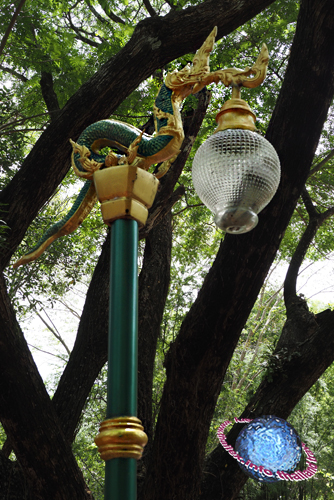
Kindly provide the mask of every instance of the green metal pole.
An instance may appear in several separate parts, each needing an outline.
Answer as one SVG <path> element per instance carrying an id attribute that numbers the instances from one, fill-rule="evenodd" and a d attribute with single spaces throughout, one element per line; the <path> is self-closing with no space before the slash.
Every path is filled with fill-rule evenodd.
<path id="1" fill-rule="evenodd" d="M 137 362 L 138 350 L 137 346 L 138 276 L 137 264 L 138 252 L 138 224 L 135 220 L 119 219 L 111 225 L 110 291 L 109 320 L 108 368 L 107 409 L 107 419 L 122 416 L 137 416 Z M 105 500 L 136 500 L 136 480 L 137 466 L 135 458 L 116 458 L 106 461 L 105 478 Z"/>

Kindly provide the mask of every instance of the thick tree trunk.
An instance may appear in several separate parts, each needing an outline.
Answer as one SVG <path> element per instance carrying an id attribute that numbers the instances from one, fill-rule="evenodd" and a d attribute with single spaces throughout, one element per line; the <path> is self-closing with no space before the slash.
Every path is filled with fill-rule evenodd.
<path id="1" fill-rule="evenodd" d="M 29 498 L 29 493 L 27 490 L 27 486 L 25 483 L 24 475 L 23 475 L 18 463 L 15 463 L 10 460 L 0 451 L 0 499 L 3 500 L 20 500 Z"/>
<path id="2" fill-rule="evenodd" d="M 3 277 L 0 277 L 0 323 L 1 327 L 0 344 L 0 364 L 1 368 L 0 387 L 0 420 L 6 433 L 10 437 L 14 452 L 24 473 L 26 486 L 31 499 L 38 500 L 52 499 L 57 500 L 68 498 L 82 500 L 92 498 L 87 490 L 80 470 L 73 456 L 70 445 L 63 435 L 53 406 L 16 320 L 7 294 Z"/>
<path id="3" fill-rule="evenodd" d="M 109 289 L 110 243 L 110 235 L 108 235 L 103 247 L 89 287 L 74 346 L 69 359 L 52 400 L 60 421 L 61 427 L 69 442 L 73 441 L 81 413 L 93 384 L 107 359 L 108 331 Z"/>
<path id="4" fill-rule="evenodd" d="M 169 287 L 172 242 L 171 211 L 151 232 L 146 239 L 143 267 L 139 277 L 139 301 L 140 305 L 138 327 L 140 335 L 138 354 L 138 414 L 143 424 L 145 431 L 149 437 L 149 442 L 145 449 L 146 454 L 150 448 L 153 436 L 152 405 L 152 396 L 154 365 L 157 343 L 160 333 L 160 328 Z"/>

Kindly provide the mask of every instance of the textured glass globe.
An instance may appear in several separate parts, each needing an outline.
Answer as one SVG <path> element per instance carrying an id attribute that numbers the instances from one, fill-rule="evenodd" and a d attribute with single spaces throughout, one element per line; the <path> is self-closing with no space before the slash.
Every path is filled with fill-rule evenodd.
<path id="1" fill-rule="evenodd" d="M 270 415 L 261 417 L 255 419 L 245 427 L 241 431 L 236 441 L 235 450 L 244 460 L 246 465 L 248 460 L 253 464 L 264 467 L 275 473 L 277 470 L 289 473 L 293 472 L 296 468 L 300 460 L 302 451 L 301 440 L 293 427 L 283 419 Z M 267 477 L 258 471 L 243 464 L 238 463 L 242 470 L 250 477 L 258 481 L 270 483 L 279 481 L 275 474 L 271 477 Z"/>
<path id="2" fill-rule="evenodd" d="M 258 221 L 257 215 L 270 201 L 276 192 L 280 178 L 280 164 L 278 156 L 272 145 L 256 132 L 242 129 L 227 129 L 216 133 L 210 137 L 200 146 L 193 161 L 192 174 L 195 190 L 202 201 L 215 215 L 215 222 L 218 227 L 229 233 L 244 233 L 254 228 Z"/>

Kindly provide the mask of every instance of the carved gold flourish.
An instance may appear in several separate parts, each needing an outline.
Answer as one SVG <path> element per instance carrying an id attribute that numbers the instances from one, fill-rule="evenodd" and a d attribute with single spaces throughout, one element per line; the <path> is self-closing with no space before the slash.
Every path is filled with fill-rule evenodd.
<path id="1" fill-rule="evenodd" d="M 165 175 L 168 171 L 172 164 L 176 159 L 178 155 L 178 153 L 168 160 L 164 161 L 159 167 L 157 173 L 156 171 L 155 176 L 158 180 L 159 179 Z"/>
<path id="2" fill-rule="evenodd" d="M 75 173 L 79 177 L 88 179 L 92 179 L 94 172 L 100 169 L 103 165 L 103 163 L 99 163 L 94 160 L 90 160 L 89 157 L 91 154 L 89 150 L 86 146 L 80 145 L 74 142 L 73 140 L 69 139 L 73 149 L 71 157 L 71 163 Z M 80 155 L 79 161 L 86 172 L 80 171 L 76 166 L 74 160 L 74 156 L 73 158 L 74 153 L 79 153 Z"/>
<path id="3" fill-rule="evenodd" d="M 137 151 L 140 143 L 142 139 L 142 136 L 144 132 L 143 130 L 141 133 L 130 145 L 127 152 L 127 160 L 129 165 L 131 165 L 134 161 L 137 155 Z"/>
<path id="4" fill-rule="evenodd" d="M 110 150 L 105 159 L 105 165 L 108 167 L 113 166 L 117 166 L 118 164 L 118 156 L 111 150 Z"/>

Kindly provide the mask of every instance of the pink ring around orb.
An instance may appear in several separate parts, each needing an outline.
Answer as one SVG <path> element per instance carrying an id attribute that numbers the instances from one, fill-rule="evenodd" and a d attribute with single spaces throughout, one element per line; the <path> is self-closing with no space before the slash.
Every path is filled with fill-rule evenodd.
<path id="1" fill-rule="evenodd" d="M 304 443 L 302 443 L 302 448 L 306 455 L 306 460 L 307 468 L 302 471 L 298 470 L 292 473 L 291 474 L 283 471 L 276 471 L 276 473 L 262 466 L 255 465 L 249 460 L 245 463 L 244 459 L 236 452 L 232 446 L 227 443 L 225 433 L 224 435 L 224 430 L 227 426 L 233 424 L 228 419 L 219 426 L 217 431 L 217 435 L 220 442 L 224 448 L 230 455 L 247 468 L 259 472 L 262 476 L 276 478 L 281 480 L 290 481 L 297 481 L 306 480 L 314 476 L 317 471 L 317 461 L 314 455 Z M 253 419 L 240 418 L 242 419 L 233 418 L 236 423 L 250 423 Z"/>

